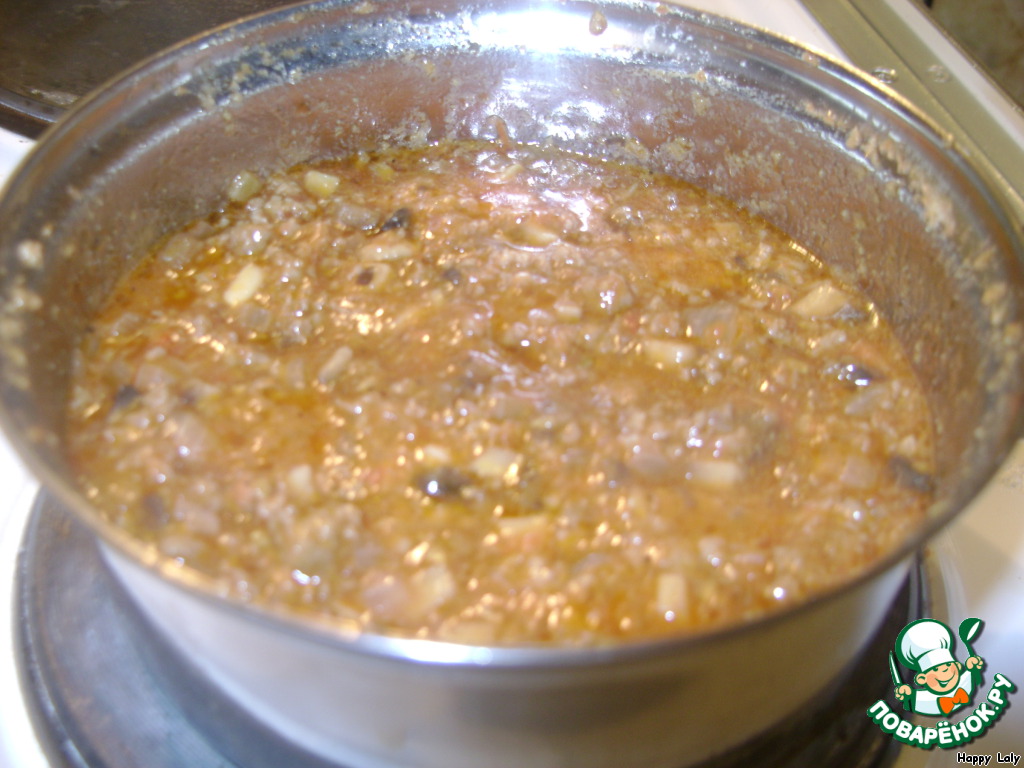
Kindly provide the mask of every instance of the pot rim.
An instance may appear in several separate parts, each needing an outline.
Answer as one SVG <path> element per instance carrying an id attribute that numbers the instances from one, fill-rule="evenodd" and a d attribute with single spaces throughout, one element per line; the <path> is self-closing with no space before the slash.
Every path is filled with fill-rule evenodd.
<path id="1" fill-rule="evenodd" d="M 658 657 L 725 641 L 732 641 L 812 612 L 821 604 L 849 595 L 864 584 L 908 564 L 924 544 L 971 504 L 994 475 L 1024 431 L 1024 418 L 1019 391 L 1012 420 L 993 442 L 991 466 L 975 472 L 960 490 L 963 501 L 938 502 L 929 509 L 928 518 L 903 544 L 850 579 L 799 602 L 749 620 L 653 639 L 642 639 L 592 646 L 525 644 L 478 646 L 357 631 L 336 621 L 281 607 L 255 605 L 217 594 L 216 580 L 162 555 L 104 519 L 75 486 L 59 474 L 38 454 L 31 439 L 17 425 L 6 402 L 0 402 L 0 424 L 16 452 L 47 493 L 89 526 L 105 549 L 153 573 L 170 585 L 219 608 L 226 609 L 268 627 L 349 652 L 410 663 L 452 667 L 508 669 L 599 666 Z M 978 189 L 1007 233 L 1019 262 L 1024 263 L 1021 224 L 1008 214 L 1005 199 L 991 179 L 955 149 L 950 134 L 896 91 L 836 57 L 760 27 L 686 7 L 664 5 L 653 0 L 570 0 L 560 3 L 543 0 L 528 7 L 618 8 L 655 14 L 658 22 L 696 25 L 718 34 L 731 36 L 816 69 L 822 77 L 856 88 L 934 145 L 945 147 L 956 165 Z M 50 154 L 61 151 L 63 146 L 88 139 L 88 126 L 129 93 L 139 93 L 144 84 L 163 71 L 172 70 L 183 55 L 215 49 L 268 28 L 367 4 L 358 0 L 316 0 L 296 3 L 249 16 L 196 35 L 147 58 L 78 101 L 66 114 L 46 129 L 0 191 L 0 222 L 13 190 L 30 183 Z M 390 0 L 370 1 L 373 8 L 389 8 L 398 15 L 412 13 L 411 6 Z M 464 7 L 473 10 L 507 7 L 505 0 L 480 0 Z"/>

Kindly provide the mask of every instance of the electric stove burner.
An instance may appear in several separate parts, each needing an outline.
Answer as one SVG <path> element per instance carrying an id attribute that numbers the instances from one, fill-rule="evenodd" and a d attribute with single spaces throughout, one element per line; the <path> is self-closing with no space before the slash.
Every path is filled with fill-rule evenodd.
<path id="1" fill-rule="evenodd" d="M 54 768 L 215 768 L 277 768 L 285 766 L 328 768 L 322 760 L 301 752 L 259 726 L 150 631 L 115 579 L 109 574 L 90 531 L 42 493 L 36 501 L 25 537 L 17 574 L 17 623 L 20 646 L 19 665 L 38 735 Z M 926 581 L 920 567 L 914 570 L 869 647 L 828 695 L 804 708 L 806 714 L 706 764 L 703 768 L 735 768 L 755 764 L 764 768 L 883 768 L 895 763 L 899 744 L 879 730 L 864 713 L 874 701 L 891 693 L 891 682 L 885 674 L 890 641 L 905 624 L 926 614 Z"/>

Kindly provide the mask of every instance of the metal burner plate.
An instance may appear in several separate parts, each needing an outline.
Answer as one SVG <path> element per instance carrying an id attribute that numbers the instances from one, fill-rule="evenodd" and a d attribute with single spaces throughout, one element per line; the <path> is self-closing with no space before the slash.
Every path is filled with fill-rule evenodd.
<path id="1" fill-rule="evenodd" d="M 37 499 L 25 536 L 17 574 L 17 623 L 20 645 L 19 667 L 39 737 L 54 768 L 231 768 L 327 767 L 322 761 L 299 751 L 259 726 L 226 699 L 153 634 L 104 565 L 91 532 L 43 494 Z M 906 623 L 927 614 L 926 582 L 919 567 L 911 576 L 871 645 L 829 694 L 805 709 L 810 714 L 727 754 L 701 768 L 737 768 L 750 765 L 771 768 L 883 768 L 896 762 L 898 743 L 884 735 L 864 714 L 869 706 L 892 689 L 885 673 L 890 643 Z"/>

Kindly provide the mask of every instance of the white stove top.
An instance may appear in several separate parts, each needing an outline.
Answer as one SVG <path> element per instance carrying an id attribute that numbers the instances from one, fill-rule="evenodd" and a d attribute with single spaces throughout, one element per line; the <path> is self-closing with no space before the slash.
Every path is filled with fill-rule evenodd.
<path id="1" fill-rule="evenodd" d="M 20 686 L 14 664 L 13 647 L 13 599 L 14 567 L 23 527 L 38 487 L 13 452 L 5 438 L 0 433 L 0 768 L 45 768 L 47 764 L 34 740 L 30 738 L 31 728 L 20 699 Z M 23 155 L 30 149 L 33 142 L 0 129 L 0 187 Z"/>
<path id="2" fill-rule="evenodd" d="M 1023 442 L 975 504 L 931 544 L 930 553 L 940 602 L 933 606 L 933 616 L 955 624 L 967 617 L 980 617 L 987 623 L 975 646 L 991 673 L 1000 672 L 1019 685 L 1024 683 L 1024 446 Z M 22 700 L 14 657 L 13 598 L 14 568 L 26 520 L 38 487 L 0 434 L 0 768 L 51 768 L 32 731 Z M 734 18 L 780 33 L 821 51 L 844 59 L 844 54 L 799 0 L 690 0 L 683 4 Z M 1024 700 L 1013 702 L 1012 706 L 983 738 L 960 749 L 926 751 L 907 748 L 901 754 L 898 766 L 937 768 L 958 764 L 958 752 L 977 755 L 1005 756 L 1024 753 Z M 964 81 L 976 81 L 977 74 L 944 39 L 927 31 L 927 41 L 939 62 Z M 981 93 L 989 102 L 987 108 L 1013 131 L 1019 146 L 1024 146 L 1024 117 L 994 90 Z M 0 185 L 33 142 L 0 129 Z M 904 15 L 920 13 L 910 0 L 879 0 Z M 927 28 L 922 18 L 918 27 Z"/>

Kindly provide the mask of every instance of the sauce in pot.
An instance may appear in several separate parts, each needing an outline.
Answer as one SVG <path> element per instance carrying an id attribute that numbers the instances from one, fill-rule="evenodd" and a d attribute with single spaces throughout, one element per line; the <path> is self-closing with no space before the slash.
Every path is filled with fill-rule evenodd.
<path id="1" fill-rule="evenodd" d="M 931 497 L 932 436 L 926 400 L 892 333 L 866 297 L 769 224 L 681 181 L 623 164 L 602 162 L 546 148 L 465 142 L 363 154 L 266 178 L 243 174 L 230 184 L 225 208 L 169 237 L 122 282 L 81 349 L 69 412 L 71 453 L 82 485 L 111 520 L 181 562 L 212 575 L 229 595 L 319 613 L 372 632 L 482 644 L 593 644 L 695 631 L 757 617 L 850 578 L 901 543 L 922 519 Z"/>

